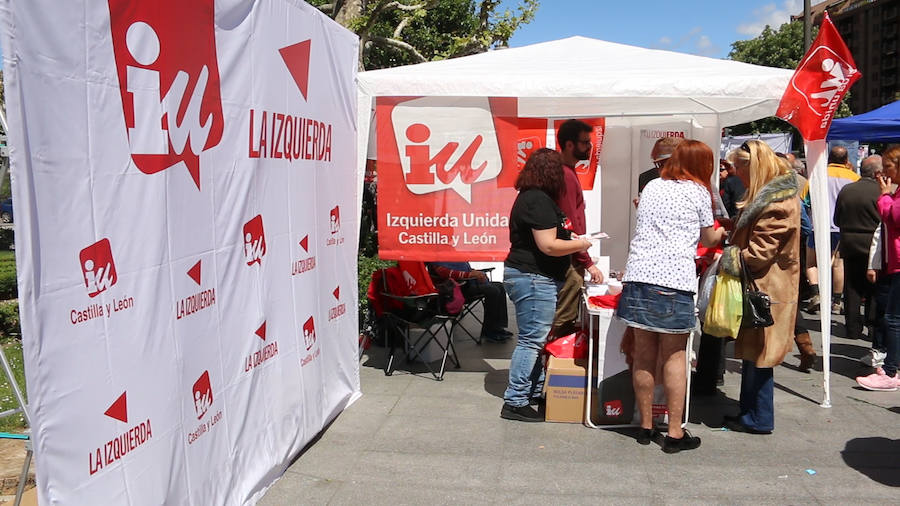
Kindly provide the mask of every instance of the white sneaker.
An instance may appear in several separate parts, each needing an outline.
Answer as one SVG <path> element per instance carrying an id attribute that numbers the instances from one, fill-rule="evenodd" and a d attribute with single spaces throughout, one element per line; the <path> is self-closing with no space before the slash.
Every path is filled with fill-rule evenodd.
<path id="1" fill-rule="evenodd" d="M 870 349 L 864 356 L 860 358 L 860 362 L 871 367 L 879 367 L 883 366 L 886 356 L 886 352 L 883 352 L 876 349 Z"/>

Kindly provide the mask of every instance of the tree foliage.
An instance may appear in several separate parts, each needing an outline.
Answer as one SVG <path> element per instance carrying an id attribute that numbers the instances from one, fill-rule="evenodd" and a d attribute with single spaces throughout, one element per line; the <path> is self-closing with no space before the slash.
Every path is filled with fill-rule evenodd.
<path id="1" fill-rule="evenodd" d="M 367 70 L 390 67 L 480 53 L 494 47 L 504 46 L 519 27 L 531 21 L 539 5 L 539 0 L 521 0 L 514 10 L 505 9 L 500 11 L 501 0 L 350 0 L 331 2 L 324 0 L 309 0 L 314 5 L 360 37 L 360 70 Z"/>
<path id="2" fill-rule="evenodd" d="M 803 21 L 797 21 L 783 24 L 777 31 L 767 25 L 760 35 L 753 39 L 732 42 L 732 48 L 728 56 L 730 59 L 747 63 L 772 67 L 791 69 L 796 68 L 804 55 L 803 40 Z M 814 27 L 813 38 L 818 30 Z"/>
<path id="3" fill-rule="evenodd" d="M 734 42 L 728 57 L 733 60 L 758 65 L 789 69 L 796 69 L 805 54 L 803 46 L 803 36 L 804 26 L 802 21 L 795 21 L 781 25 L 776 31 L 767 25 L 760 35 L 756 38 Z M 752 122 L 734 126 L 731 130 L 733 134 L 740 135 L 770 132 L 783 132 L 792 131 L 796 140 L 800 138 L 799 133 L 788 123 L 776 117 L 770 117 Z M 837 112 L 835 117 L 844 117 L 852 115 L 848 104 L 850 93 L 846 94 Z M 812 39 L 816 36 L 818 28 L 813 26 Z"/>

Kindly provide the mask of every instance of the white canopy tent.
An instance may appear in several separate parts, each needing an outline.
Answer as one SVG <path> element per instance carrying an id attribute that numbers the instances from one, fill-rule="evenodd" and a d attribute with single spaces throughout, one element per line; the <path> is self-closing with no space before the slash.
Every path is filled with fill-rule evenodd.
<path id="1" fill-rule="evenodd" d="M 656 133 L 678 129 L 687 137 L 704 141 L 717 153 L 723 127 L 774 115 L 793 71 L 666 51 L 641 48 L 577 36 L 559 40 L 442 61 L 365 72 L 358 74 L 359 181 L 362 185 L 367 153 L 373 153 L 374 135 L 370 135 L 376 97 L 392 96 L 485 97 L 517 97 L 519 117 L 573 118 L 606 117 L 606 131 L 597 179 L 593 191 L 585 192 L 588 230 L 605 230 L 613 239 L 604 242 L 602 254 L 610 256 L 613 267 L 624 267 L 634 215 L 631 199 L 637 195 L 637 176 L 650 165 L 649 148 Z M 831 327 L 823 326 L 823 340 Z"/>

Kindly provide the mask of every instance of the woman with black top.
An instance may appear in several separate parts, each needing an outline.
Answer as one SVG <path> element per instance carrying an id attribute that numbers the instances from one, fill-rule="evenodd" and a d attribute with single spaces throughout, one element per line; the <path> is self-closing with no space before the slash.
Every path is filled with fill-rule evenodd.
<path id="1" fill-rule="evenodd" d="M 510 213 L 510 251 L 504 265 L 504 284 L 508 295 L 515 305 L 518 334 L 517 343 L 511 359 L 508 385 L 501 414 L 501 418 L 530 422 L 543 421 L 543 416 L 529 405 L 541 395 L 543 368 L 538 357 L 547 340 L 555 312 L 558 290 L 565 278 L 570 261 L 569 254 L 589 249 L 591 243 L 586 239 L 574 238 L 566 226 L 568 221 L 555 202 L 564 184 L 564 177 L 561 156 L 555 151 L 544 148 L 532 154 L 519 175 L 515 185 L 519 193 Z"/>

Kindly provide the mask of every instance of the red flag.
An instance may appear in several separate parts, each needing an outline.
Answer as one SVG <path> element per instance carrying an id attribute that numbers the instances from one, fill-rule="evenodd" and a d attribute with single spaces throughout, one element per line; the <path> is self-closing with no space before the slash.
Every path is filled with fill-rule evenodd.
<path id="1" fill-rule="evenodd" d="M 861 77 L 851 54 L 826 12 L 817 37 L 804 57 L 791 79 L 779 105 L 776 115 L 792 124 L 798 129 L 806 141 L 825 139 L 834 115 L 843 97 L 851 85 Z"/>

